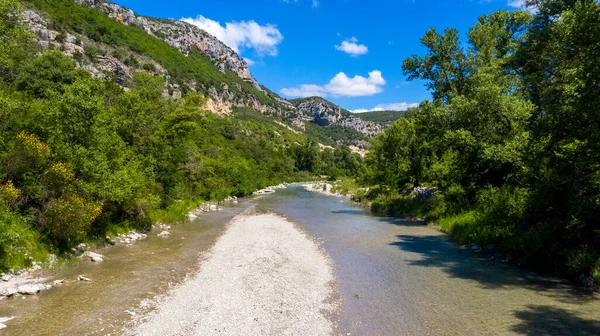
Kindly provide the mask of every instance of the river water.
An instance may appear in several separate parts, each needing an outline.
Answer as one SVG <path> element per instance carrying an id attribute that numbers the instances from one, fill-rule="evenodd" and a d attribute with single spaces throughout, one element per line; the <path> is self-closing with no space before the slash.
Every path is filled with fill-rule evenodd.
<path id="1" fill-rule="evenodd" d="M 338 323 L 341 334 L 360 335 L 600 335 L 600 298 L 596 295 L 576 288 L 560 280 L 521 270 L 513 265 L 495 263 L 477 254 L 462 250 L 435 229 L 402 220 L 372 216 L 346 200 L 310 192 L 294 186 L 269 195 L 250 198 L 219 212 L 208 214 L 190 223 L 173 227 L 171 237 L 164 239 L 152 236 L 131 246 L 118 246 L 103 251 L 106 257 L 104 263 L 96 264 L 85 261 L 51 274 L 52 279 L 65 279 L 71 282 L 32 297 L 14 298 L 0 301 L 0 316 L 15 316 L 2 335 L 118 335 L 131 319 L 125 309 L 144 313 L 140 305 L 197 270 L 200 254 L 209 249 L 233 217 L 252 205 L 263 211 L 272 211 L 288 217 L 318 241 L 332 260 L 337 279 L 337 291 L 342 300 Z M 92 283 L 74 281 L 79 273 L 92 279 Z"/>

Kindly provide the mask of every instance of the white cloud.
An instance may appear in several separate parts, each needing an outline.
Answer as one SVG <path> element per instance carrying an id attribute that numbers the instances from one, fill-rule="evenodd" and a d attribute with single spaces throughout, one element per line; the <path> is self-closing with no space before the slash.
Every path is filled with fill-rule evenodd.
<path id="1" fill-rule="evenodd" d="M 285 88 L 279 91 L 283 94 L 290 97 L 303 97 L 318 96 L 325 97 L 330 95 L 336 97 L 344 96 L 347 97 L 370 96 L 382 92 L 386 82 L 382 76 L 381 71 L 375 70 L 370 72 L 368 78 L 357 75 L 351 78 L 342 72 L 339 73 L 326 84 L 322 86 L 313 84 L 304 84 L 294 88 Z"/>
<path id="2" fill-rule="evenodd" d="M 537 8 L 532 6 L 527 6 L 525 0 L 509 0 L 508 2 L 508 6 L 524 10 L 526 10 L 532 13 L 536 13 L 537 12 Z"/>
<path id="3" fill-rule="evenodd" d="M 402 102 L 402 103 L 380 104 L 375 107 L 371 109 L 361 109 L 351 110 L 351 112 L 356 113 L 370 112 L 379 111 L 405 111 L 410 108 L 414 108 L 419 106 L 419 104 L 417 103 L 410 103 Z"/>
<path id="4" fill-rule="evenodd" d="M 283 36 L 275 26 L 270 24 L 261 25 L 253 21 L 229 22 L 222 26 L 220 22 L 209 19 L 201 15 L 194 18 L 183 18 L 180 20 L 194 25 L 214 36 L 234 50 L 238 54 L 241 48 L 252 48 L 260 55 L 265 55 L 276 56 L 278 52 L 277 45 L 283 40 Z"/>
<path id="5" fill-rule="evenodd" d="M 320 2 L 316 0 L 312 0 L 312 7 L 314 8 L 318 7 L 320 3 L 318 3 Z"/>
<path id="6" fill-rule="evenodd" d="M 342 45 L 336 45 L 335 48 L 346 53 L 356 57 L 357 56 L 363 55 L 367 53 L 369 48 L 365 45 L 356 43 L 359 41 L 354 37 L 353 37 L 349 39 L 347 39 L 340 44 Z"/>
<path id="7" fill-rule="evenodd" d="M 509 0 L 508 2 L 508 6 L 517 8 L 521 8 L 524 7 L 525 3 L 525 1 L 523 0 Z"/>
<path id="8" fill-rule="evenodd" d="M 251 66 L 255 64 L 255 63 L 256 62 L 251 59 L 247 58 L 243 58 L 245 62 L 246 62 L 248 66 Z"/>

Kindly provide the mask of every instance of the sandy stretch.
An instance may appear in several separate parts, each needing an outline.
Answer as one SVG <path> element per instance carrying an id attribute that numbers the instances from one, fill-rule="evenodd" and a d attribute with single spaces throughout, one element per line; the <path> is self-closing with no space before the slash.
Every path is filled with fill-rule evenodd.
<path id="1" fill-rule="evenodd" d="M 129 334 L 134 335 L 333 335 L 334 327 L 327 315 L 336 309 L 335 304 L 329 302 L 332 292 L 331 284 L 334 278 L 332 270 L 327 258 L 313 241 L 286 219 L 274 214 L 242 215 L 235 218 L 201 264 L 199 273 L 173 289 L 157 303 L 156 309 L 143 319 Z"/>

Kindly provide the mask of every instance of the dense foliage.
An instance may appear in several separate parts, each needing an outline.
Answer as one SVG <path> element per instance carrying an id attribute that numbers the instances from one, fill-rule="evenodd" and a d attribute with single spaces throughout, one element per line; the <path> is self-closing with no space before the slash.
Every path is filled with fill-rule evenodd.
<path id="1" fill-rule="evenodd" d="M 31 4 L 48 16 L 51 21 L 52 28 L 61 32 L 71 32 L 85 36 L 94 42 L 117 49 L 114 53 L 121 53 L 125 51 L 148 56 L 165 68 L 168 72 L 172 82 L 180 85 L 184 91 L 188 90 L 191 81 L 196 82 L 196 90 L 204 94 L 210 87 L 220 91 L 225 83 L 231 91 L 241 97 L 241 93 L 248 93 L 255 97 L 262 103 L 269 105 L 276 104 L 273 99 L 250 85 L 229 70 L 222 74 L 207 56 L 194 49 L 186 56 L 165 42 L 148 34 L 142 29 L 136 26 L 123 25 L 95 8 L 84 7 L 71 0 L 31 0 Z M 89 57 L 96 57 L 96 53 L 103 50 L 90 50 Z M 94 45 L 86 45 L 86 49 L 94 49 Z M 140 68 L 145 67 L 141 63 Z"/>
<path id="2" fill-rule="evenodd" d="M 335 124 L 327 126 L 320 126 L 311 122 L 306 122 L 305 131 L 308 136 L 316 138 L 323 144 L 329 146 L 346 145 L 351 145 L 355 144 L 359 141 L 368 141 L 367 137 L 353 128 L 346 126 Z"/>
<path id="3" fill-rule="evenodd" d="M 594 0 L 537 1 L 529 2 L 537 7 L 537 13 L 500 11 L 481 17 L 468 33 L 468 48 L 464 50 L 456 29 L 447 29 L 443 34 L 430 29 L 421 40 L 428 52 L 423 56 L 412 56 L 404 61 L 403 71 L 411 79 L 425 80 L 433 95 L 433 100 L 422 103 L 419 108 L 398 121 L 374 141 L 369 158 L 369 183 L 381 185 L 369 192 L 376 210 L 401 211 L 428 216 L 464 243 L 492 244 L 511 256 L 543 269 L 577 277 L 588 282 L 600 281 L 600 83 L 600 4 Z M 425 184 L 441 191 L 428 202 L 407 195 L 411 187 Z"/>
<path id="4" fill-rule="evenodd" d="M 0 268 L 25 266 L 51 252 L 67 251 L 82 240 L 98 238 L 124 230 L 148 226 L 154 220 L 183 219 L 190 208 L 205 200 L 220 200 L 230 195 L 243 196 L 265 186 L 321 174 L 342 176 L 359 172 L 363 164 L 358 156 L 342 149 L 320 151 L 313 140 L 279 125 L 273 119 L 250 109 L 238 109 L 232 117 L 222 117 L 203 110 L 205 97 L 191 92 L 182 99 L 163 98 L 164 77 L 143 72 L 136 73 L 125 89 L 112 82 L 95 79 L 58 51 L 36 52 L 26 27 L 18 19 L 20 4 L 15 0 L 0 0 L 0 17 L 17 18 L 0 21 L 0 120 Z M 163 63 L 176 76 L 208 76 L 219 71 L 201 58 L 177 56 L 172 48 L 145 37 L 136 29 L 112 24 L 98 12 L 90 11 L 82 12 L 76 6 L 69 15 L 46 6 L 57 1 L 39 1 L 38 6 L 49 11 L 59 24 L 78 28 L 92 34 L 94 29 L 105 32 L 97 36 L 108 43 L 140 43 L 140 48 L 160 59 L 173 56 L 173 63 Z M 189 65 L 203 65 L 202 69 Z M 226 80 L 217 76 L 213 80 Z"/>
<path id="5" fill-rule="evenodd" d="M 403 117 L 406 113 L 406 111 L 372 111 L 374 112 L 353 113 L 352 116 L 359 118 L 366 121 L 370 121 L 376 123 L 380 125 L 386 126 Z"/>

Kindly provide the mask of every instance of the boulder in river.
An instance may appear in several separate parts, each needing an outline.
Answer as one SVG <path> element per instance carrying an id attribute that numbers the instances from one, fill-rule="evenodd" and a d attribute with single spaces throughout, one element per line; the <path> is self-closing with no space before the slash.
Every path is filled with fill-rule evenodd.
<path id="1" fill-rule="evenodd" d="M 79 275 L 78 278 L 79 281 L 86 281 L 90 282 L 92 281 L 91 279 L 86 277 L 82 275 Z"/>
<path id="2" fill-rule="evenodd" d="M 17 294 L 17 288 L 8 288 L 4 290 L 1 295 L 7 297 L 11 297 Z"/>
<path id="3" fill-rule="evenodd" d="M 94 252 L 88 251 L 84 253 L 84 256 L 89 258 L 93 260 L 96 259 L 100 259 L 104 258 L 104 256 L 100 254 Z"/>
<path id="4" fill-rule="evenodd" d="M 168 237 L 170 236 L 170 232 L 165 230 L 166 231 L 163 231 L 156 236 L 160 237 Z"/>
<path id="5" fill-rule="evenodd" d="M 33 285 L 29 284 L 31 285 L 24 285 L 17 288 L 17 293 L 23 295 L 34 295 L 40 292 L 46 286 L 42 285 L 36 285 L 38 284 Z"/>
<path id="6" fill-rule="evenodd" d="M 7 326 L 5 324 L 1 323 L 0 324 L 0 330 L 5 329 Z"/>
<path id="7" fill-rule="evenodd" d="M 2 276 L 1 279 L 2 281 L 7 282 L 12 278 L 12 276 L 8 274 L 6 274 Z"/>

